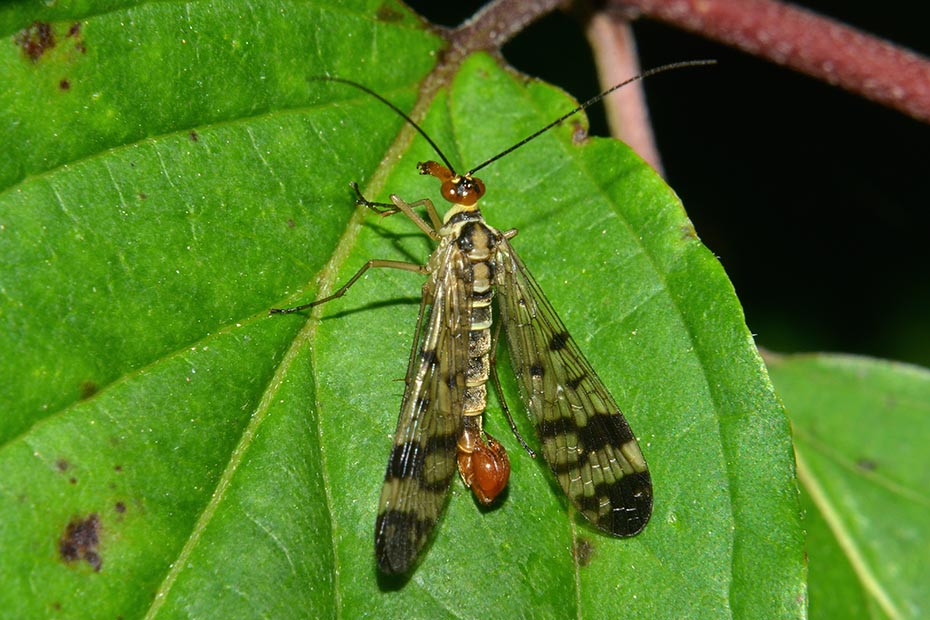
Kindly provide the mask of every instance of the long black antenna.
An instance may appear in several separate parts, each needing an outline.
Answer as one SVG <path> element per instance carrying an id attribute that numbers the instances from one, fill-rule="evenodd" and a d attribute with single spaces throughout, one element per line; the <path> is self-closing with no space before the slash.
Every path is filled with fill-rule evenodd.
<path id="1" fill-rule="evenodd" d="M 433 149 L 439 156 L 448 169 L 455 175 L 455 169 L 438 146 L 424 130 L 409 116 L 394 104 L 381 95 L 369 88 L 359 83 L 346 79 L 328 76 L 315 76 L 308 79 L 319 81 L 328 81 L 346 84 L 354 87 L 374 97 L 389 107 L 405 120 L 424 137 Z"/>
<path id="2" fill-rule="evenodd" d="M 716 60 L 695 60 L 672 63 L 653 68 L 613 86 L 588 100 L 562 116 L 470 170 L 465 176 L 469 177 L 479 170 L 516 150 L 547 131 L 560 124 L 566 119 L 598 102 L 611 93 L 631 83 L 659 73 L 681 68 L 710 65 L 716 64 Z M 411 125 L 429 144 L 442 160 L 446 167 L 456 176 L 454 167 L 439 147 L 425 131 L 407 114 L 386 98 L 369 88 L 359 83 L 347 79 L 328 76 L 316 76 L 309 79 L 314 80 L 336 82 L 352 86 L 374 97 L 389 107 Z"/>
<path id="3" fill-rule="evenodd" d="M 588 100 L 577 107 L 498 154 L 471 169 L 465 176 L 470 176 L 495 161 L 505 156 L 561 123 L 568 118 L 598 102 L 611 93 L 631 83 L 659 73 L 681 68 L 716 64 L 716 60 L 696 60 L 672 63 L 653 68 L 613 86 Z"/>

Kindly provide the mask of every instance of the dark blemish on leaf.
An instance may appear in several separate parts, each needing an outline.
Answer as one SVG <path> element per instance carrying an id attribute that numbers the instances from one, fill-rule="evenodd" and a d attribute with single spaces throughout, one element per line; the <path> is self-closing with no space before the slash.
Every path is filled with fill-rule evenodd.
<path id="1" fill-rule="evenodd" d="M 588 135 L 587 131 L 583 124 L 577 121 L 574 121 L 573 126 L 572 141 L 574 145 L 582 144 L 587 141 Z"/>
<path id="2" fill-rule="evenodd" d="M 56 601 L 51 604 L 51 608 L 56 611 L 60 611 L 61 609 L 61 603 L 57 601 Z"/>
<path id="3" fill-rule="evenodd" d="M 126 506 L 123 502 L 119 501 L 115 503 L 115 508 L 116 512 L 122 514 L 126 512 Z"/>
<path id="4" fill-rule="evenodd" d="M 70 477 L 69 479 L 69 483 L 73 485 L 76 485 L 77 483 L 77 479 L 74 477 Z"/>
<path id="5" fill-rule="evenodd" d="M 288 228 L 294 228 L 296 225 L 295 221 L 291 218 L 289 218 L 286 223 Z"/>
<path id="6" fill-rule="evenodd" d="M 140 200 L 145 200 L 148 198 L 147 194 L 143 192 L 139 192 L 138 196 Z"/>
<path id="7" fill-rule="evenodd" d="M 70 521 L 59 541 L 59 555 L 65 562 L 85 561 L 93 567 L 96 572 L 101 571 L 102 559 L 98 553 L 99 535 L 101 527 L 99 517 L 95 512 L 84 518 L 75 518 Z"/>
<path id="8" fill-rule="evenodd" d="M 70 463 L 64 458 L 58 458 L 55 463 L 56 468 L 61 472 L 67 471 L 70 467 Z"/>
<path id="9" fill-rule="evenodd" d="M 74 22 L 70 27 L 66 35 L 67 38 L 76 38 L 75 47 L 81 54 L 86 54 L 86 47 L 84 41 L 80 38 L 81 24 L 78 22 Z"/>
<path id="10" fill-rule="evenodd" d="M 580 537 L 576 542 L 573 549 L 574 556 L 579 566 L 583 567 L 588 565 L 593 557 L 595 552 L 595 546 L 588 538 Z"/>
<path id="11" fill-rule="evenodd" d="M 193 130 L 191 130 L 189 134 L 189 139 L 193 142 L 198 142 L 199 140 L 199 136 L 197 132 Z"/>
<path id="12" fill-rule="evenodd" d="M 123 466 L 118 464 L 114 466 L 114 471 L 118 472 L 122 472 L 123 470 Z"/>
<path id="13" fill-rule="evenodd" d="M 87 380 L 81 383 L 79 390 L 80 390 L 80 399 L 85 400 L 91 397 L 96 394 L 99 388 L 95 382 Z"/>
<path id="14" fill-rule="evenodd" d="M 59 83 L 59 87 L 60 89 L 65 91 L 70 90 L 71 85 L 69 80 L 67 79 L 61 79 Z"/>
<path id="15" fill-rule="evenodd" d="M 864 471 L 873 471 L 878 468 L 878 463 L 872 459 L 866 458 L 860 458 L 856 463 L 859 468 Z"/>
<path id="16" fill-rule="evenodd" d="M 55 38 L 51 26 L 48 22 L 43 22 L 35 21 L 28 27 L 18 32 L 14 37 L 14 41 L 21 49 L 24 55 L 34 62 L 37 62 L 40 57 L 48 50 L 55 46 Z"/>
<path id="17" fill-rule="evenodd" d="M 383 22 L 396 22 L 403 19 L 403 14 L 395 9 L 395 8 L 386 4 L 382 4 L 376 11 L 376 19 Z"/>

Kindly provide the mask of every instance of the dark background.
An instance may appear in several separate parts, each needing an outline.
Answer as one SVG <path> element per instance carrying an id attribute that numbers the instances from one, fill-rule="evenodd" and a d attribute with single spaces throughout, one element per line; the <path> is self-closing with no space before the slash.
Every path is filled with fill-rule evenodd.
<path id="1" fill-rule="evenodd" d="M 729 48 L 653 21 L 641 19 L 633 23 L 643 69 L 678 60 L 715 58 L 717 67 L 679 72 L 644 81 L 655 131 L 668 182 L 680 196 L 703 242 L 718 256 L 733 282 L 758 345 L 780 352 L 834 351 L 876 356 L 930 366 L 930 201 L 926 196 L 930 167 L 930 126 L 820 82 Z M 542 19 L 505 46 L 503 54 L 516 69 L 555 83 L 582 100 L 600 91 L 593 60 L 579 23 L 568 14 L 557 12 Z M 897 0 L 882 2 L 807 1 L 799 4 L 924 54 L 930 53 L 929 10 L 920 3 Z M 407 3 L 434 23 L 453 27 L 474 13 L 482 2 L 456 2 L 452 7 L 422 0 Z M 607 135 L 602 110 L 591 108 L 592 134 Z"/>

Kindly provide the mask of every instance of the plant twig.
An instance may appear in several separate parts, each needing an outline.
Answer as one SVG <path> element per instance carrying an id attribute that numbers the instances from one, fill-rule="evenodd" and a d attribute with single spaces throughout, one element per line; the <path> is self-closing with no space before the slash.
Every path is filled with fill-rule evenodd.
<path id="1" fill-rule="evenodd" d="M 602 11 L 592 14 L 586 21 L 586 34 L 595 56 L 600 82 L 603 87 L 609 87 L 641 72 L 634 38 L 629 22 Z M 603 101 L 611 135 L 622 140 L 661 175 L 663 171 L 651 124 L 641 81 L 637 81 L 614 93 Z"/>
<path id="2" fill-rule="evenodd" d="M 867 34 L 831 19 L 791 5 L 773 0 L 614 0 L 611 8 L 644 15 L 731 45 L 745 51 L 837 85 L 925 122 L 930 122 L 930 60 L 882 39 Z"/>
<path id="3" fill-rule="evenodd" d="M 503 45 L 531 23 L 562 5 L 566 4 L 566 0 L 494 0 L 482 8 L 471 18 L 454 30 L 450 38 L 450 54 L 458 59 L 474 51 L 481 50 L 498 52 Z"/>

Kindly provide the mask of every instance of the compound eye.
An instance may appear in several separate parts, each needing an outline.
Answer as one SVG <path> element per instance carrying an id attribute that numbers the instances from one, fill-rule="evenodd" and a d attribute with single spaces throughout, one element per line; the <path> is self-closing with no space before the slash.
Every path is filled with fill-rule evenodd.
<path id="1" fill-rule="evenodd" d="M 451 180 L 443 181 L 440 192 L 443 198 L 452 203 L 458 203 L 460 202 L 457 184 Z"/>
<path id="2" fill-rule="evenodd" d="M 485 186 L 482 180 L 478 178 L 472 178 L 471 180 L 473 185 L 476 196 L 476 200 L 484 196 L 485 192 Z"/>
<path id="3" fill-rule="evenodd" d="M 483 183 L 480 179 L 467 177 L 463 177 L 457 185 L 457 191 L 458 195 L 456 203 L 466 206 L 472 206 L 484 195 L 485 187 Z"/>

